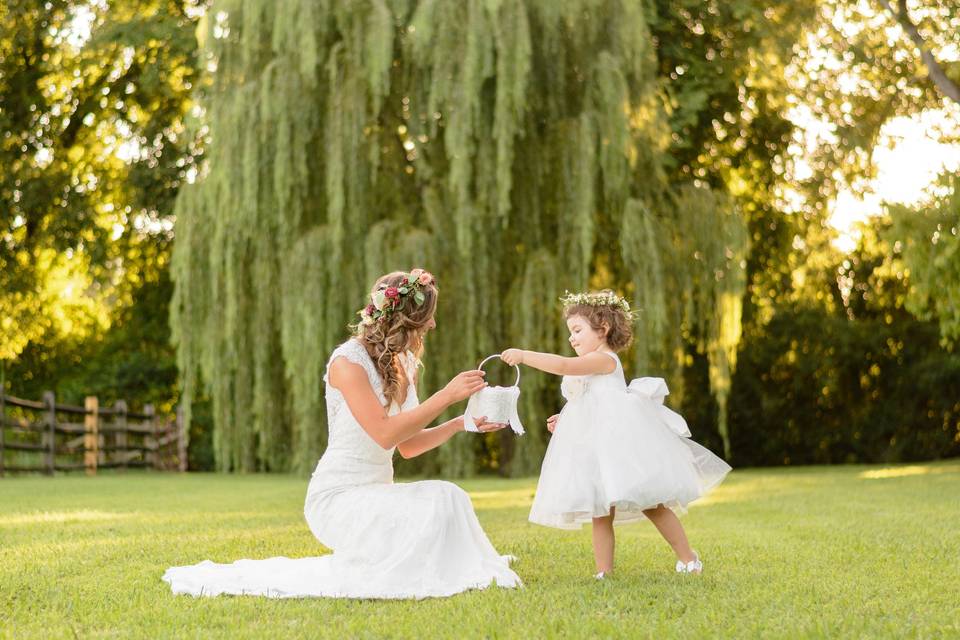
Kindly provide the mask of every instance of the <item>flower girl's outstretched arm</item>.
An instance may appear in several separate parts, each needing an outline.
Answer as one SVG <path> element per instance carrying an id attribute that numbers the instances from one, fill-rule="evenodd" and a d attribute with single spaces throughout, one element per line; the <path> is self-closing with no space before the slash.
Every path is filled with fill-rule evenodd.
<path id="1" fill-rule="evenodd" d="M 579 375 L 604 374 L 613 372 L 616 367 L 614 360 L 608 356 L 598 352 L 592 352 L 581 356 L 567 357 L 554 354 L 523 350 L 512 348 L 504 351 L 501 355 L 502 360 L 510 365 L 523 364 L 550 373 L 558 375 Z"/>

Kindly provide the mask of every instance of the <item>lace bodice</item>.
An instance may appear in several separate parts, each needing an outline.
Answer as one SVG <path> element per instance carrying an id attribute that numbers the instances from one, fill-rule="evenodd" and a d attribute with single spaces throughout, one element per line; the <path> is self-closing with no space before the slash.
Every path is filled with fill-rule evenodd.
<path id="1" fill-rule="evenodd" d="M 382 405 L 387 405 L 383 389 L 383 381 L 365 348 L 355 339 L 350 339 L 336 348 L 330 356 L 324 377 L 329 432 L 328 445 L 316 468 L 311 485 L 311 491 L 379 482 L 392 482 L 393 473 L 392 462 L 394 448 L 386 450 L 376 443 L 357 421 L 351 412 L 340 390 L 330 385 L 328 377 L 330 365 L 338 358 L 342 357 L 364 369 L 371 387 Z M 404 356 L 404 367 L 409 383 L 404 401 L 399 407 L 395 401 L 387 410 L 389 416 L 418 405 L 415 385 L 417 360 L 409 350 Z"/>

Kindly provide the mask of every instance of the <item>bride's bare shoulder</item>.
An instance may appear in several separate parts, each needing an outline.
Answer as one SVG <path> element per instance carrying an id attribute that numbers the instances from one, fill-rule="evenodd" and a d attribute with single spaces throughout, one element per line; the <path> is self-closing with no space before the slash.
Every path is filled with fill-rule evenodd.
<path id="1" fill-rule="evenodd" d="M 328 381 L 334 387 L 340 389 L 354 384 L 360 381 L 368 382 L 367 374 L 361 359 L 365 354 L 365 348 L 357 340 L 351 339 L 339 346 L 332 354 L 328 370 Z"/>

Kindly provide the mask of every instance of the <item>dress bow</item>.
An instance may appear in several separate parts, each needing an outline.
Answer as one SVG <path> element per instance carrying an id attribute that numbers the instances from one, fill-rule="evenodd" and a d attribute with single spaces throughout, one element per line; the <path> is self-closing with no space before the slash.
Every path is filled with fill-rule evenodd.
<path id="1" fill-rule="evenodd" d="M 665 380 L 657 377 L 644 377 L 632 380 L 627 388 L 628 392 L 652 401 L 656 404 L 661 420 L 675 433 L 683 437 L 690 437 L 691 433 L 685 420 L 682 416 L 664 405 L 664 399 L 669 393 Z"/>

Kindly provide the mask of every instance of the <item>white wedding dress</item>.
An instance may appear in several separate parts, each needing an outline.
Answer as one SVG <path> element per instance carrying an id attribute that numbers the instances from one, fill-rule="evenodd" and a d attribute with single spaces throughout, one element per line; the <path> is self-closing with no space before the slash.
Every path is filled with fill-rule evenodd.
<path id="1" fill-rule="evenodd" d="M 445 597 L 473 588 L 522 586 L 519 577 L 509 567 L 510 556 L 499 555 L 481 528 L 467 494 L 455 484 L 432 480 L 408 483 L 393 483 L 392 450 L 383 450 L 356 421 L 340 392 L 325 377 L 330 444 L 317 465 L 307 491 L 304 513 L 310 529 L 321 543 L 333 550 L 333 554 L 295 559 L 279 557 L 222 564 L 205 561 L 195 565 L 169 568 L 163 577 L 175 593 L 209 596 L 226 594 L 274 597 L 410 598 Z M 363 367 L 378 398 L 386 406 L 381 379 L 364 347 L 352 338 L 334 351 L 327 366 L 340 356 Z M 403 406 L 391 405 L 390 415 L 418 406 L 414 385 L 416 365 L 412 354 L 408 352 L 406 366 L 410 383 Z"/>
<path id="2" fill-rule="evenodd" d="M 560 414 L 546 452 L 529 518 L 533 523 L 564 529 L 577 529 L 594 518 L 608 515 L 615 506 L 614 524 L 644 520 L 643 511 L 661 504 L 679 513 L 722 482 L 731 468 L 726 462 L 690 438 L 690 432 L 683 418 L 663 405 L 663 398 L 668 392 L 665 382 L 657 378 L 639 378 L 627 385 L 620 360 L 617 354 L 601 351 L 615 361 L 615 369 L 612 373 L 563 377 L 561 392 L 567 401 Z"/>

